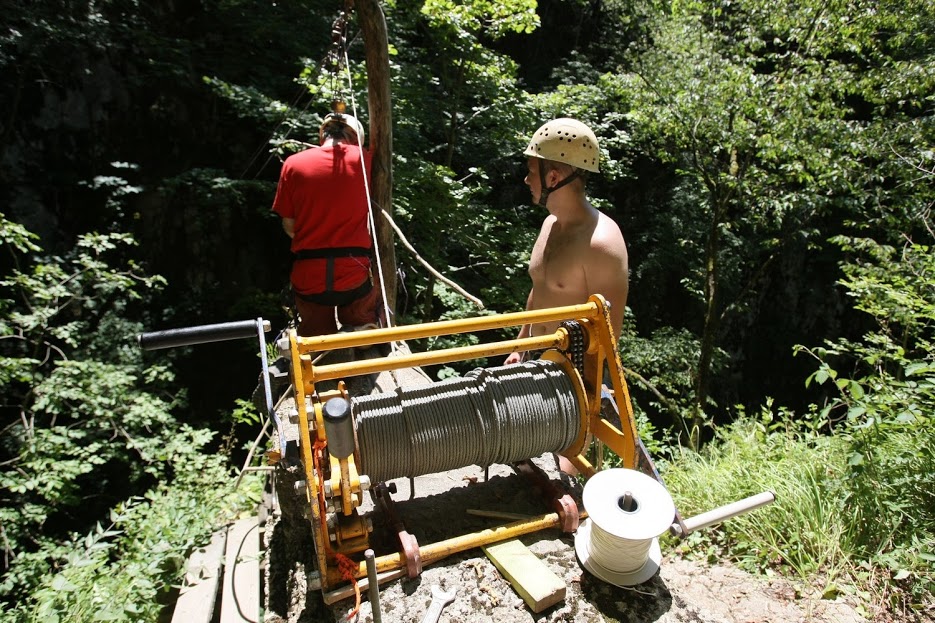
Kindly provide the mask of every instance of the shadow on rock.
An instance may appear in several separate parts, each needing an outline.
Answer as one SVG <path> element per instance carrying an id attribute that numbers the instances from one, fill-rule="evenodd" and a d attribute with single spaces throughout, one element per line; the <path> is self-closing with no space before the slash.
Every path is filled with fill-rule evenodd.
<path id="1" fill-rule="evenodd" d="M 639 585 L 631 587 L 618 587 L 596 578 L 583 570 L 580 588 L 584 599 L 591 603 L 608 621 L 617 621 L 621 623 L 647 623 L 658 620 L 672 608 L 672 594 L 658 572 L 649 580 Z"/>

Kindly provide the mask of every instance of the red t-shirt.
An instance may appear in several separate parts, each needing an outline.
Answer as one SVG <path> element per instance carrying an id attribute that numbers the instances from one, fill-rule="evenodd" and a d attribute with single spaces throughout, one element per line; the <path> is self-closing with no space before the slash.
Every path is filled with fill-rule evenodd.
<path id="1" fill-rule="evenodd" d="M 367 150 L 363 150 L 367 174 L 367 188 L 364 184 L 364 171 L 358 145 L 336 144 L 322 147 L 315 147 L 288 157 L 283 165 L 272 209 L 281 217 L 295 219 L 294 234 L 291 246 L 292 251 L 341 247 L 373 247 L 368 224 L 368 204 L 366 190 L 369 186 L 371 157 Z M 293 263 L 291 282 L 296 291 L 305 294 L 315 294 L 326 290 L 326 259 L 299 259 Z M 341 257 L 334 260 L 334 291 L 350 290 L 362 284 L 369 276 L 370 260 L 365 257 Z"/>

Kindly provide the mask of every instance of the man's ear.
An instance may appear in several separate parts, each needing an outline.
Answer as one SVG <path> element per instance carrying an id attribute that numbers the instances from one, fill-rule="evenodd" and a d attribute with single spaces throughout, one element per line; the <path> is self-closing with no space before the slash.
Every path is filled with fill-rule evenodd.
<path id="1" fill-rule="evenodd" d="M 546 188 L 551 188 L 560 181 L 559 178 L 559 172 L 554 168 L 550 168 L 546 173 L 545 180 L 544 180 Z"/>

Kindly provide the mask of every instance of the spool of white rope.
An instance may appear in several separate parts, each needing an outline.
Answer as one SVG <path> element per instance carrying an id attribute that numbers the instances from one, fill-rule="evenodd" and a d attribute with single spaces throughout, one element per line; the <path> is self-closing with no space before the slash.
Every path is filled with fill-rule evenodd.
<path id="1" fill-rule="evenodd" d="M 576 533 L 575 546 L 578 557 L 585 569 L 605 582 L 619 586 L 633 586 L 649 580 L 659 568 L 661 553 L 657 537 L 668 529 L 675 517 L 675 508 L 671 497 L 663 485 L 654 479 L 638 471 L 618 468 L 598 472 L 586 482 L 583 494 L 583 503 L 588 516 Z"/>

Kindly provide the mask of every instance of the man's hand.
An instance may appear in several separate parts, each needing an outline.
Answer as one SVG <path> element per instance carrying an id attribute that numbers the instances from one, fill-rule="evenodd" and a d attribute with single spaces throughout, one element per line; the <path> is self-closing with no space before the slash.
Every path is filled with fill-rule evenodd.
<path id="1" fill-rule="evenodd" d="M 522 363 L 524 359 L 524 353 L 520 352 L 513 352 L 505 360 L 503 365 L 511 365 L 515 364 Z"/>
<path id="2" fill-rule="evenodd" d="M 293 239 L 295 231 L 294 230 L 295 220 L 290 218 L 282 218 L 282 226 L 284 231 L 289 237 Z"/>

